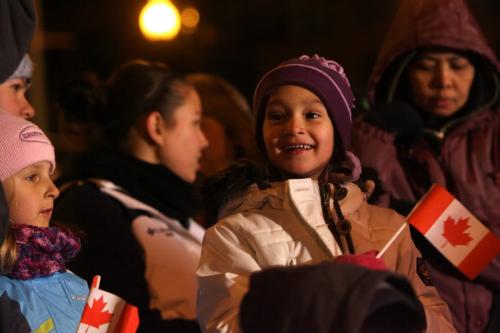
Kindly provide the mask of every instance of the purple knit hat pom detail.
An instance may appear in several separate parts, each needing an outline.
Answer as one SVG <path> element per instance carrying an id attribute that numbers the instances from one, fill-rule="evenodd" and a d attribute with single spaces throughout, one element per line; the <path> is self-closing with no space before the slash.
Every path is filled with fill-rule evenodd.
<path id="1" fill-rule="evenodd" d="M 343 68 L 340 64 L 335 61 L 327 59 L 316 54 L 311 57 L 307 55 L 303 55 L 298 58 L 301 60 L 307 60 L 312 59 L 318 61 L 320 65 L 324 66 L 337 72 L 343 79 L 347 85 L 349 87 L 350 87 L 350 83 L 347 77 Z"/>

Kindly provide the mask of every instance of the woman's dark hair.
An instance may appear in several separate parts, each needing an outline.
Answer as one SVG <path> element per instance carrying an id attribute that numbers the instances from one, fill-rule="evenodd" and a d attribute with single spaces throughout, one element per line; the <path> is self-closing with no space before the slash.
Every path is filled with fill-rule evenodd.
<path id="1" fill-rule="evenodd" d="M 138 120 L 155 110 L 159 111 L 167 122 L 173 122 L 173 112 L 184 100 L 183 88 L 190 87 L 189 83 L 176 76 L 162 63 L 153 63 L 142 60 L 136 60 L 125 63 L 113 72 L 105 86 L 105 107 L 96 109 L 95 119 L 99 127 L 103 130 L 104 138 L 112 144 L 119 144 Z"/>
<path id="2" fill-rule="evenodd" d="M 192 87 L 190 83 L 172 73 L 164 63 L 141 60 L 133 60 L 122 65 L 115 69 L 105 84 L 82 80 L 78 80 L 67 83 L 58 98 L 59 105 L 63 108 L 66 118 L 73 117 L 69 120 L 84 122 L 91 120 L 96 124 L 103 143 L 119 148 L 124 142 L 130 130 L 140 118 L 146 116 L 153 111 L 159 111 L 167 122 L 173 125 L 173 114 L 175 109 L 183 103 L 185 96 L 185 88 Z"/>

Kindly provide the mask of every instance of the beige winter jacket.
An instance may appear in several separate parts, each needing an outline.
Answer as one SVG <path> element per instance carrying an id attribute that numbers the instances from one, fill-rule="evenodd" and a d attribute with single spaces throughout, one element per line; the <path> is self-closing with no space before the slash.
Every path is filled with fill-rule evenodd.
<path id="1" fill-rule="evenodd" d="M 252 272 L 275 266 L 291 266 L 305 264 L 315 264 L 325 260 L 331 260 L 342 253 L 323 218 L 318 183 L 310 179 L 293 179 L 283 182 L 273 183 L 271 188 L 261 191 L 254 185 L 246 195 L 230 203 L 222 213 L 222 219 L 205 233 L 200 264 L 197 274 L 199 278 L 199 291 L 197 303 L 197 315 L 204 332 L 240 332 L 238 321 L 239 305 L 248 288 L 249 277 Z M 340 203 L 343 214 L 352 224 L 352 237 L 357 254 L 372 250 L 381 250 L 388 241 L 404 223 L 404 219 L 392 210 L 367 204 L 361 190 L 353 183 L 345 185 L 349 193 Z M 420 300 L 424 306 L 427 319 L 427 332 L 456 332 L 452 325 L 448 308 L 438 295 L 434 287 L 426 286 L 417 273 L 417 259 L 421 256 L 411 241 L 408 227 L 382 257 L 388 268 L 407 277 L 412 283 Z"/>

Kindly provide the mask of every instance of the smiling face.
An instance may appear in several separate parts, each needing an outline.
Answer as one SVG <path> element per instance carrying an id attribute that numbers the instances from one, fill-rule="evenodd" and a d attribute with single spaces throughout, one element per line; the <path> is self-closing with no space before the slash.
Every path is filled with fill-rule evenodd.
<path id="1" fill-rule="evenodd" d="M 23 78 L 13 78 L 15 79 L 8 80 L 0 84 L 0 112 L 4 112 L 27 119 L 34 118 L 35 112 L 33 108 L 26 98 L 26 93 L 29 87 L 28 81 Z"/>
<path id="2" fill-rule="evenodd" d="M 193 88 L 185 88 L 184 101 L 173 113 L 171 124 L 165 126 L 162 132 L 160 158 L 160 162 L 185 181 L 191 183 L 195 181 L 197 172 L 200 167 L 200 160 L 203 150 L 208 144 L 208 143 L 201 129 L 201 124 L 202 112 L 200 98 Z"/>
<path id="3" fill-rule="evenodd" d="M 55 199 L 59 195 L 59 191 L 50 178 L 51 163 L 47 162 L 38 162 L 27 167 L 6 179 L 3 183 L 9 208 L 9 215 L 11 223 L 31 225 L 41 227 L 48 227 Z"/>
<path id="4" fill-rule="evenodd" d="M 303 178 L 311 177 L 317 179 L 332 157 L 334 146 L 334 129 L 327 110 L 321 100 L 309 90 L 298 86 L 286 85 L 278 88 L 270 97 L 266 106 L 263 124 L 263 138 L 268 158 L 275 167 L 288 177 Z"/>
<path id="5" fill-rule="evenodd" d="M 457 53 L 449 52 L 423 52 L 419 58 L 412 63 L 409 69 L 409 79 L 414 103 L 421 109 L 426 112 L 442 117 L 449 117 L 458 111 L 466 104 L 474 78 L 475 68 L 467 58 Z"/>

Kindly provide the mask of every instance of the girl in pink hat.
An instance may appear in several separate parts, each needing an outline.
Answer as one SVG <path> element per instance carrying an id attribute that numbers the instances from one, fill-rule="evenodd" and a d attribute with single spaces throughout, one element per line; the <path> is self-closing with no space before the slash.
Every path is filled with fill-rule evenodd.
<path id="1" fill-rule="evenodd" d="M 33 332 L 41 330 L 59 332 L 74 332 L 78 326 L 88 293 L 88 286 L 83 279 L 66 270 L 66 262 L 74 257 L 80 249 L 80 241 L 74 233 L 64 228 L 49 226 L 55 198 L 59 195 L 59 191 L 50 178 L 55 166 L 54 148 L 43 132 L 33 123 L 6 113 L 0 113 L 0 179 L 5 190 L 6 200 L 8 204 L 10 225 L 4 242 L 0 247 L 0 299 L 0 319 L 2 331 L 9 332 Z"/>

